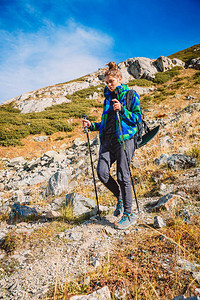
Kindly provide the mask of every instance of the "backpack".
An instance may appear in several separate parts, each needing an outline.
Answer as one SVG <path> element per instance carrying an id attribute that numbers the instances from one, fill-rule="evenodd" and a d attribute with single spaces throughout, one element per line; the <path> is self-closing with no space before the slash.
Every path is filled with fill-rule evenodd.
<path id="1" fill-rule="evenodd" d="M 143 140 L 143 136 L 144 132 L 146 134 L 150 133 L 151 130 L 149 128 L 145 120 L 144 119 L 144 115 L 141 108 L 142 121 L 138 124 L 137 125 L 137 131 L 135 135 L 134 134 L 135 144 L 136 149 L 140 148 L 142 145 Z M 129 111 L 131 111 L 131 109 L 133 94 L 137 91 L 133 90 L 129 90 L 127 93 L 126 98 L 126 106 Z"/>

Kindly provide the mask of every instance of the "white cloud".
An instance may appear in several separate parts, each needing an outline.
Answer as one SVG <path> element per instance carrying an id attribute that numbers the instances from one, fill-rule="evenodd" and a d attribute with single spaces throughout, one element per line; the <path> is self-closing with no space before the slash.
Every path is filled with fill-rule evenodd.
<path id="1" fill-rule="evenodd" d="M 26 92 L 31 91 L 49 85 L 67 81 L 76 78 L 94 71 L 101 67 L 111 58 L 112 38 L 101 32 L 77 24 L 72 20 L 64 27 L 56 27 L 54 24 L 50 23 L 38 32 L 34 34 L 20 32 L 11 34 L 5 31 L 0 32 L 1 41 L 0 68 L 0 102 L 19 95 Z"/>

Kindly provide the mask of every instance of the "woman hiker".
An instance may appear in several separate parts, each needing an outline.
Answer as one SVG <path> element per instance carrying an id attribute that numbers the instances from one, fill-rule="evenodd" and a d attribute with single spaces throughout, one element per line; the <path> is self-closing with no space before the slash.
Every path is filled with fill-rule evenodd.
<path id="1" fill-rule="evenodd" d="M 105 99 L 103 109 L 102 117 L 99 123 L 94 122 L 92 123 L 88 120 L 83 119 L 83 127 L 87 127 L 92 131 L 99 131 L 100 144 L 99 158 L 97 168 L 97 173 L 100 180 L 117 198 L 117 205 L 113 216 L 122 216 L 120 220 L 115 223 L 115 228 L 120 229 L 126 229 L 135 224 L 136 222 L 135 218 L 132 212 L 132 204 L 133 200 L 131 183 L 130 181 L 128 164 L 123 145 L 116 112 L 118 110 L 120 115 L 122 130 L 129 161 L 130 162 L 134 154 L 135 148 L 135 143 L 134 136 L 137 131 L 137 124 L 141 122 L 142 119 L 141 114 L 139 95 L 135 92 L 132 99 L 131 112 L 126 107 L 126 96 L 129 89 L 128 86 L 121 83 L 122 79 L 122 75 L 117 66 L 113 61 L 108 64 L 109 69 L 105 73 L 105 78 L 106 86 L 104 90 Z M 116 161 L 117 163 L 117 183 L 110 174 L 111 165 Z"/>

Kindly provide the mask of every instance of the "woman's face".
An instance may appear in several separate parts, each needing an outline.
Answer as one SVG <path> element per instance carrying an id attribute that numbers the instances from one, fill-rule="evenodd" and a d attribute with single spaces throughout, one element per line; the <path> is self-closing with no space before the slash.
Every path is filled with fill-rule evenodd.
<path id="1" fill-rule="evenodd" d="M 122 84 L 121 83 L 122 78 L 120 77 L 116 77 L 106 76 L 105 80 L 106 84 L 111 92 L 116 91 L 116 87 Z"/>

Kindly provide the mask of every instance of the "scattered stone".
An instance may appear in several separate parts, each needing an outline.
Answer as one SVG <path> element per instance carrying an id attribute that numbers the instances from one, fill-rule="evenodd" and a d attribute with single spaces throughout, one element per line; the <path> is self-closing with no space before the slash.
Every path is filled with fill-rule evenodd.
<path id="1" fill-rule="evenodd" d="M 200 283 L 200 272 L 198 272 L 194 271 L 193 273 L 192 271 L 192 276 L 195 280 L 196 281 L 199 283 Z"/>
<path id="2" fill-rule="evenodd" d="M 160 184 L 160 188 L 158 192 L 158 193 L 160 196 L 164 196 L 165 195 L 173 192 L 173 185 L 167 185 L 163 183 Z"/>
<path id="3" fill-rule="evenodd" d="M 120 300 L 126 300 L 127 292 L 125 288 L 117 287 L 114 293 L 114 295 L 115 299 Z"/>
<path id="4" fill-rule="evenodd" d="M 196 98 L 190 95 L 188 96 L 186 96 L 186 100 L 192 100 Z"/>
<path id="5" fill-rule="evenodd" d="M 193 263 L 190 262 L 184 259 L 179 258 L 177 261 L 177 264 L 184 270 L 192 272 L 198 270 L 196 269 L 200 267 L 200 265 L 199 264 Z"/>
<path id="6" fill-rule="evenodd" d="M 173 170 L 175 171 L 188 168 L 195 167 L 197 163 L 197 160 L 195 158 L 191 158 L 190 156 L 182 154 L 171 154 L 173 155 L 169 156 L 167 161 L 168 163 L 168 167 Z"/>
<path id="7" fill-rule="evenodd" d="M 15 224 L 19 222 L 26 221 L 28 218 L 28 220 L 35 219 L 38 217 L 38 213 L 36 209 L 26 206 L 21 205 L 17 203 L 14 203 L 11 210 L 8 223 L 11 224 Z"/>
<path id="8" fill-rule="evenodd" d="M 58 218 L 61 216 L 61 213 L 57 211 L 49 211 L 45 214 L 45 218 L 49 219 L 53 219 Z"/>
<path id="9" fill-rule="evenodd" d="M 92 254 L 89 259 L 89 263 L 94 267 L 96 268 L 100 266 L 100 263 L 98 257 L 94 254 Z"/>
<path id="10" fill-rule="evenodd" d="M 47 141 L 48 137 L 49 136 L 37 136 L 39 137 L 35 137 L 33 140 L 37 142 L 43 142 Z"/>
<path id="11" fill-rule="evenodd" d="M 106 286 L 88 295 L 73 296 L 69 299 L 72 300 L 109 300 L 111 299 L 111 295 L 108 287 Z"/>
<path id="12" fill-rule="evenodd" d="M 162 217 L 158 216 L 155 216 L 154 219 L 154 228 L 162 228 L 166 226 L 166 224 L 164 220 L 163 221 Z"/>
<path id="13" fill-rule="evenodd" d="M 47 195 L 53 194 L 54 195 L 60 195 L 65 191 L 67 190 L 68 186 L 68 175 L 66 171 L 62 170 L 55 173 L 49 180 L 47 188 Z"/>
<path id="14" fill-rule="evenodd" d="M 180 195 L 175 195 L 170 193 L 160 198 L 159 200 L 147 203 L 146 207 L 149 209 L 147 210 L 151 212 L 155 211 L 159 211 L 161 209 L 169 210 L 177 206 L 177 204 L 182 202 L 182 197 L 178 196 Z"/>
<path id="15" fill-rule="evenodd" d="M 9 161 L 7 164 L 7 166 L 14 169 L 15 170 L 16 170 L 24 165 L 26 161 L 23 157 L 16 157 L 10 160 Z"/>
<path id="16" fill-rule="evenodd" d="M 114 228 L 110 227 L 105 227 L 105 233 L 108 235 L 112 235 L 116 234 L 116 230 Z"/>
<path id="17" fill-rule="evenodd" d="M 90 280 L 91 282 L 90 277 L 91 276 L 87 276 L 87 277 L 82 280 L 81 280 L 80 284 L 83 284 L 85 286 L 89 286 L 90 284 Z"/>
<path id="18" fill-rule="evenodd" d="M 159 157 L 161 158 L 157 158 L 155 161 L 155 164 L 159 166 L 162 165 L 166 165 L 168 160 L 169 155 L 168 155 L 164 153 Z"/>
<path id="19" fill-rule="evenodd" d="M 190 221 L 190 216 L 189 212 L 185 209 L 181 209 L 178 214 L 179 214 L 179 215 L 183 220 L 184 222 L 189 223 Z"/>
<path id="20" fill-rule="evenodd" d="M 200 56 L 199 58 L 195 58 L 190 60 L 188 67 L 189 68 L 193 68 L 197 70 L 200 70 Z"/>
<path id="21" fill-rule="evenodd" d="M 66 205 L 68 209 L 72 211 L 72 215 L 73 215 L 77 218 L 88 218 L 97 214 L 97 207 L 96 202 L 92 199 L 86 198 L 83 196 L 79 194 L 73 193 L 66 195 Z"/>
<path id="22" fill-rule="evenodd" d="M 186 298 L 182 295 L 180 296 L 178 296 L 173 299 L 174 300 L 200 300 L 200 298 L 197 296 L 190 297 Z"/>
<path id="23" fill-rule="evenodd" d="M 77 241 L 81 240 L 82 236 L 82 232 L 77 232 L 76 231 L 69 233 L 68 236 L 71 240 L 76 241 Z"/>

